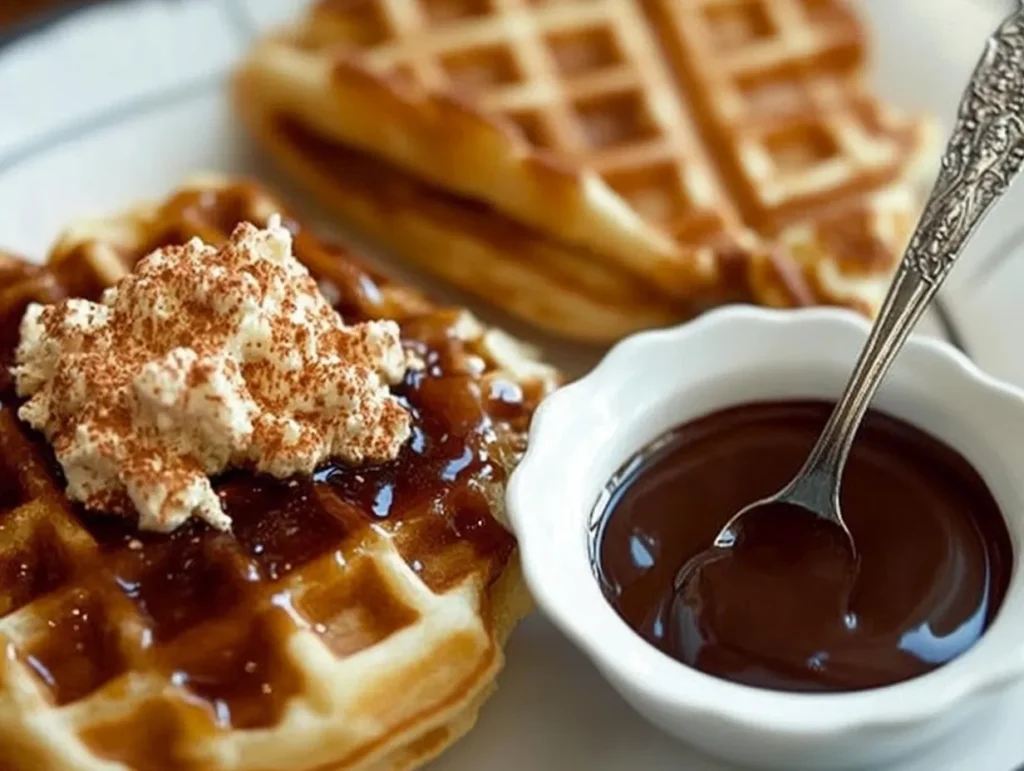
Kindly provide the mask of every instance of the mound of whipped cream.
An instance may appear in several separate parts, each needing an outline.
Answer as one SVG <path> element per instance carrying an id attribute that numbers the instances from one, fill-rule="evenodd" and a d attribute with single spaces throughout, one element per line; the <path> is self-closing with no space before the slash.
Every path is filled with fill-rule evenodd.
<path id="1" fill-rule="evenodd" d="M 231 524 L 209 478 L 234 467 L 283 478 L 311 472 L 329 457 L 351 464 L 394 459 L 410 434 L 411 417 L 388 389 L 402 380 L 409 364 L 394 321 L 375 321 L 348 326 L 323 297 L 314 279 L 292 253 L 291 235 L 275 215 L 264 231 L 243 223 L 219 249 L 197 240 L 152 252 L 96 303 L 74 298 L 50 306 L 31 305 L 23 318 L 14 374 L 19 395 L 27 399 L 18 416 L 47 437 L 65 471 L 68 496 L 91 509 L 124 514 L 138 512 L 140 529 L 170 532 L 194 515 L 225 531 Z"/>

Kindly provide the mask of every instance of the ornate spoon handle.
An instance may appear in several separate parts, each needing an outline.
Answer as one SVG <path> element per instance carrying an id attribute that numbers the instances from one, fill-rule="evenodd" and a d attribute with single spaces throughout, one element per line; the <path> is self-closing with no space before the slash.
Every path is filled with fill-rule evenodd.
<path id="1" fill-rule="evenodd" d="M 825 474 L 837 480 L 860 421 L 887 370 L 909 334 L 944 281 L 977 226 L 1008 187 L 1024 163 L 1024 8 L 1018 8 L 992 35 L 968 85 L 959 108 L 956 124 L 941 162 L 941 169 L 918 225 L 883 304 L 882 309 L 845 392 L 804 468 L 822 482 Z"/>

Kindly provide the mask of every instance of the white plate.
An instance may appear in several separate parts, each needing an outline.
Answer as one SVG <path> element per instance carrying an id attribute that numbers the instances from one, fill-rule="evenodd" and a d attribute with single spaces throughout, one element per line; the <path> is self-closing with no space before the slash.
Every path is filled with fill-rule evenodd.
<path id="1" fill-rule="evenodd" d="M 139 0 L 85 10 L 34 33 L 0 43 L 0 244 L 39 257 L 64 223 L 75 217 L 105 213 L 144 197 L 161 197 L 191 171 L 205 169 L 256 174 L 277 186 L 319 220 L 324 214 L 255 156 L 233 122 L 223 89 L 226 72 L 259 30 L 296 12 L 293 0 Z M 546 621 L 533 616 L 513 636 L 499 692 L 486 707 L 476 730 L 432 766 L 433 771 L 552 769 L 729 771 L 721 764 L 699 756 L 649 727 L 624 705 L 589 664 Z M 1010 0 L 862 0 L 877 42 L 878 84 L 899 104 L 931 110 L 948 122 L 985 35 L 992 29 Z M 1024 319 L 1024 259 L 996 259 L 1024 250 L 1024 235 L 1014 213 L 1024 210 L 1023 184 L 994 214 L 944 294 L 957 334 L 970 354 L 987 370 L 1024 386 L 1024 361 L 1019 338 Z M 1024 708 L 1024 688 L 962 732 L 898 768 L 908 771 L 1008 771 L 1024 762 L 1024 735 L 1018 722 Z M 539 340 L 553 361 L 574 372 L 593 362 L 596 352 Z M 421 284 L 431 282 L 398 268 Z M 452 301 L 467 299 L 446 291 Z"/>

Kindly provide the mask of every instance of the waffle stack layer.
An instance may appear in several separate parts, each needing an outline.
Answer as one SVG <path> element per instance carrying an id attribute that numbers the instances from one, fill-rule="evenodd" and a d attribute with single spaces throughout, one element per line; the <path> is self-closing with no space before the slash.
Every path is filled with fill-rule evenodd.
<path id="1" fill-rule="evenodd" d="M 911 182 L 929 153 L 929 123 L 895 114 L 865 86 L 865 34 L 844 0 L 322 0 L 300 22 L 258 44 L 235 79 L 236 103 L 259 143 L 342 216 L 416 264 L 548 330 L 577 339 L 607 341 L 639 328 L 678 320 L 709 306 L 737 299 L 775 306 L 838 304 L 870 313 L 876 309 L 916 214 Z"/>
<path id="2" fill-rule="evenodd" d="M 195 522 L 168 536 L 140 533 L 129 520 L 87 513 L 64 498 L 62 478 L 46 443 L 19 422 L 7 367 L 25 305 L 70 296 L 95 297 L 150 250 L 197 236 L 214 245 L 226 239 L 239 220 L 263 225 L 282 206 L 252 184 L 209 180 L 183 189 L 162 204 L 74 227 L 57 243 L 46 266 L 34 267 L 12 256 L 0 257 L 0 583 L 0 759 L 4 771 L 302 771 L 407 769 L 424 763 L 469 729 L 502 664 L 502 643 L 528 606 L 512 537 L 500 522 L 505 477 L 520 455 L 533 408 L 552 383 L 551 372 L 499 331 L 484 329 L 464 312 L 444 309 L 367 269 L 353 254 L 320 241 L 289 218 L 296 251 L 346 320 L 397 319 L 404 342 L 426 363 L 395 390 L 415 415 L 414 435 L 396 462 L 360 469 L 327 464 L 313 478 L 279 481 L 234 471 L 214 483 L 235 526 L 229 535 Z"/>

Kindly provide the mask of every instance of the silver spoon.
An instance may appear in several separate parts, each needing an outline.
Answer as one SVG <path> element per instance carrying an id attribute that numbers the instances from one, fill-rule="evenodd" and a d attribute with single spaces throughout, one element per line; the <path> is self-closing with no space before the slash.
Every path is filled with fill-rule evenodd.
<path id="1" fill-rule="evenodd" d="M 730 548 L 737 542 L 746 518 L 768 508 L 797 507 L 841 528 L 852 555 L 857 556 L 855 542 L 842 516 L 839 497 L 842 473 L 855 436 L 868 405 L 904 342 L 948 275 L 977 226 L 1007 188 L 1024 163 L 1024 6 L 1020 6 L 991 36 L 962 98 L 955 127 L 941 162 L 941 168 L 915 232 L 843 394 L 804 465 L 793 480 L 776 495 L 752 503 L 733 516 L 716 537 L 714 547 Z"/>

